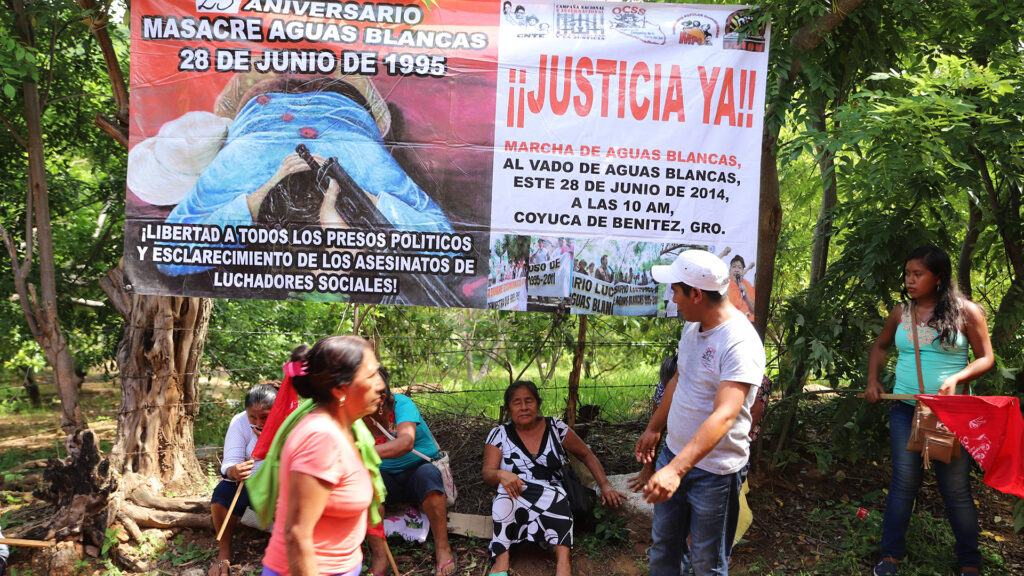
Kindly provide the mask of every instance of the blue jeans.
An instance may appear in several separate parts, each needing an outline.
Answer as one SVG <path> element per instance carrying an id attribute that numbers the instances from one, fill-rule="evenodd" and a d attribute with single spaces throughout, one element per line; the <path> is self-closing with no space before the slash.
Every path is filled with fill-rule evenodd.
<path id="1" fill-rule="evenodd" d="M 381 475 L 386 488 L 386 495 L 385 503 L 389 505 L 399 503 L 405 503 L 420 506 L 430 492 L 435 491 L 444 494 L 444 485 L 442 476 L 439 470 L 433 465 L 423 460 L 413 468 L 397 472 L 391 472 L 381 469 Z"/>
<path id="2" fill-rule="evenodd" d="M 906 450 L 912 426 L 914 407 L 902 402 L 894 402 L 890 412 L 890 431 L 893 474 L 886 502 L 882 535 L 882 556 L 900 559 L 904 556 L 906 544 L 905 534 L 909 524 L 914 505 L 923 477 L 922 458 L 920 453 Z M 969 472 L 971 459 L 967 452 L 961 448 L 961 455 L 949 464 L 933 461 L 931 463 L 956 542 L 954 549 L 959 567 L 980 567 L 981 559 L 978 546 L 979 528 L 976 508 L 972 497 Z"/>
<path id="3" fill-rule="evenodd" d="M 650 576 L 678 576 L 684 573 L 684 557 L 689 557 L 689 566 L 697 576 L 708 575 L 728 575 L 728 556 L 732 546 L 728 536 L 735 533 L 737 515 L 733 511 L 738 509 L 742 472 L 720 475 L 694 468 L 681 478 L 680 486 L 668 501 L 654 505 L 654 517 L 652 527 L 652 545 L 650 555 Z M 655 469 L 661 469 L 676 456 L 665 446 L 658 459 Z M 691 542 L 687 546 L 687 535 Z"/>

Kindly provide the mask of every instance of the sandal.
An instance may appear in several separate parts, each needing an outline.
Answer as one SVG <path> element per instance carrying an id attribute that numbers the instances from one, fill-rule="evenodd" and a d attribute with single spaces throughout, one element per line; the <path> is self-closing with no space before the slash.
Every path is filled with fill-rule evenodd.
<path id="1" fill-rule="evenodd" d="M 445 563 L 436 565 L 435 570 L 431 573 L 435 576 L 443 576 L 441 572 L 450 566 L 452 566 L 452 570 L 447 575 L 452 576 L 458 571 L 458 565 L 457 558 L 453 555 L 451 559 Z"/>
<path id="2" fill-rule="evenodd" d="M 215 562 L 209 569 L 207 573 L 210 576 L 231 576 L 230 563 L 228 560 L 221 560 Z"/>

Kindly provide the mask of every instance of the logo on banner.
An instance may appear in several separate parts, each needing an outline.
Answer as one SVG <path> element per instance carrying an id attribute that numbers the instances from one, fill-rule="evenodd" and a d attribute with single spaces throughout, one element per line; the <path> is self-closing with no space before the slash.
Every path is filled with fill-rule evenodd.
<path id="1" fill-rule="evenodd" d="M 242 0 L 195 0 L 196 11 L 199 13 L 223 13 L 238 14 Z"/>
<path id="2" fill-rule="evenodd" d="M 731 13 L 726 20 L 725 29 L 725 35 L 723 39 L 723 48 L 730 50 L 743 50 L 753 52 L 764 52 L 766 44 L 764 35 L 765 31 L 764 26 L 761 26 L 756 35 L 748 35 L 739 33 L 738 30 L 743 26 L 749 23 L 752 19 L 748 14 L 748 10 L 742 10 Z"/>
<path id="3" fill-rule="evenodd" d="M 696 13 L 690 13 L 679 18 L 674 25 L 673 31 L 678 37 L 679 44 L 701 46 L 712 46 L 712 40 L 720 36 L 720 27 L 716 21 L 707 15 Z"/>
<path id="4" fill-rule="evenodd" d="M 543 38 L 547 37 L 550 30 L 550 25 L 546 22 L 541 22 L 538 16 L 531 13 L 527 13 L 525 8 L 521 5 L 518 5 L 513 8 L 511 2 L 507 1 L 503 3 L 503 15 L 506 22 L 520 29 L 520 31 L 515 36 L 519 38 Z"/>
<path id="5" fill-rule="evenodd" d="M 658 25 L 650 23 L 646 17 L 646 9 L 638 6 L 630 5 L 612 7 L 612 19 L 610 23 L 610 28 L 626 36 L 637 39 L 647 44 L 664 45 L 666 40 L 665 35 Z"/>
<path id="6" fill-rule="evenodd" d="M 604 40 L 604 8 L 600 6 L 589 6 L 578 4 L 555 4 L 555 25 L 557 38 Z"/>

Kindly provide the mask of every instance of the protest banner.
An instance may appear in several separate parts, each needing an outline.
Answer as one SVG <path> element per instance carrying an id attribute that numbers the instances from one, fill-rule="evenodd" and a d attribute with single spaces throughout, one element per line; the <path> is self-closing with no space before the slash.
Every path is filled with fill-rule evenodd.
<path id="1" fill-rule="evenodd" d="M 655 283 L 642 285 L 619 283 L 615 285 L 615 294 L 613 311 L 614 315 L 637 316 L 653 316 L 657 311 L 659 300 L 659 286 Z"/>
<path id="2" fill-rule="evenodd" d="M 520 277 L 494 284 L 488 288 L 488 296 L 487 303 L 489 309 L 526 311 L 527 307 L 527 293 L 526 278 Z"/>
<path id="3" fill-rule="evenodd" d="M 557 238 L 569 244 L 595 239 L 661 244 L 666 255 L 679 245 L 728 246 L 752 261 L 756 252 L 758 178 L 769 29 L 748 33 L 746 7 L 596 2 L 577 3 L 420 0 L 357 3 L 322 0 L 135 0 L 131 14 L 131 116 L 125 234 L 126 288 L 139 293 L 232 298 L 282 298 L 485 308 L 491 306 L 490 290 L 510 275 L 490 269 L 497 263 L 524 274 L 526 265 L 493 252 L 495 237 Z M 545 276 L 561 268 L 553 283 L 526 284 L 529 296 L 568 298 L 577 254 L 565 251 L 546 265 Z M 649 313 L 650 306 L 626 305 L 621 313 Z"/>
<path id="4" fill-rule="evenodd" d="M 577 274 L 573 277 L 571 300 L 571 312 L 575 314 L 613 314 L 614 306 L 615 286 L 609 282 L 605 282 L 584 274 Z"/>

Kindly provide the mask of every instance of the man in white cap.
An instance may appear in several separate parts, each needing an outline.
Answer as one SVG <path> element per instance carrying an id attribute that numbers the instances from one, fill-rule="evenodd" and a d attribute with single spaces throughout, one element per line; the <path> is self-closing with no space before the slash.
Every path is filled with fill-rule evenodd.
<path id="1" fill-rule="evenodd" d="M 673 300 L 685 321 L 678 347 L 678 379 L 666 387 L 663 399 L 636 445 L 636 459 L 643 463 L 653 461 L 662 430 L 667 430 L 666 443 L 656 462 L 656 471 L 643 489 L 645 498 L 655 505 L 649 566 L 651 576 L 680 576 L 687 560 L 696 575 L 727 575 L 728 559 L 736 526 L 742 477 L 749 457 L 750 410 L 765 371 L 764 347 L 751 322 L 728 300 L 729 268 L 719 257 L 700 249 L 682 252 L 671 265 L 652 267 L 654 280 L 671 285 Z"/>

